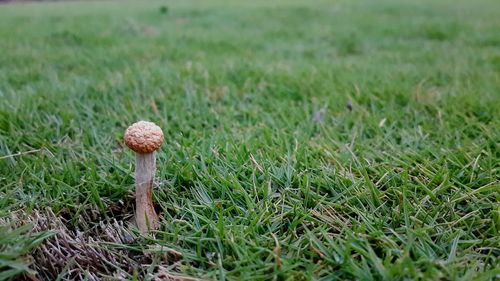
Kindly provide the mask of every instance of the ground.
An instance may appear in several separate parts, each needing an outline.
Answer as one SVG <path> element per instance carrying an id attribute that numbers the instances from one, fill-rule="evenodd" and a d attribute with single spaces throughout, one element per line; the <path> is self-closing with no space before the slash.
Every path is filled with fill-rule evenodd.
<path id="1" fill-rule="evenodd" d="M 148 279 L 160 272 L 213 280 L 486 280 L 499 278 L 500 178 L 500 4 L 499 0 L 384 1 L 197 1 L 170 1 L 13 3 L 0 6 L 0 219 L 0 279 L 24 276 L 43 278 L 114 275 L 126 279 Z M 138 120 L 151 120 L 163 128 L 167 140 L 158 153 L 157 180 L 153 198 L 162 217 L 161 228 L 154 238 L 139 237 L 128 221 L 133 213 L 134 154 L 123 146 L 124 128 Z M 71 240 L 83 232 L 87 243 L 97 240 L 95 226 L 113 223 L 131 231 L 129 239 L 97 244 L 104 255 L 142 256 L 146 248 L 163 246 L 176 257 L 167 259 L 157 253 L 146 255 L 135 265 L 100 268 L 84 262 L 86 252 L 78 252 L 83 244 L 71 244 L 83 259 L 63 258 L 65 266 L 46 268 L 39 257 L 66 233 Z"/>

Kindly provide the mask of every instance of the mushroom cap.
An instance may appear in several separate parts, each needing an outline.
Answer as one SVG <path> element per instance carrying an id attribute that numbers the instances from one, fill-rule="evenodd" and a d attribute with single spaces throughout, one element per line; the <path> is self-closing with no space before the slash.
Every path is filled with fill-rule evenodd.
<path id="1" fill-rule="evenodd" d="M 155 124 L 151 122 L 144 121 L 140 121 L 133 124 L 126 129 L 124 137 L 125 144 L 132 150 L 136 152 L 141 154 L 145 154 L 150 153 L 156 150 L 160 147 L 164 140 L 164 136 L 161 128 Z"/>

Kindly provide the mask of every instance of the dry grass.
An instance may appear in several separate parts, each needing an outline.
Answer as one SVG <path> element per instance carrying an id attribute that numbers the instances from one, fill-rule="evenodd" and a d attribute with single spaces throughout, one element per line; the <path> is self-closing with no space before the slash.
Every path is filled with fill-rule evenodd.
<path id="1" fill-rule="evenodd" d="M 140 243 L 146 246 L 141 252 L 136 246 L 139 242 L 143 241 L 144 237 L 139 237 L 134 226 L 127 221 L 127 216 L 124 220 L 110 219 L 96 221 L 90 211 L 80 215 L 77 225 L 73 226 L 62 216 L 55 215 L 51 208 L 43 210 L 35 210 L 29 215 L 19 212 L 13 213 L 7 218 L 0 218 L 0 225 L 9 225 L 15 227 L 32 224 L 32 234 L 47 231 L 55 231 L 55 235 L 46 240 L 25 258 L 30 261 L 33 272 L 24 275 L 24 280 L 88 280 L 124 280 L 139 276 L 151 280 L 199 280 L 195 278 L 179 275 L 178 271 L 181 264 L 182 253 L 147 243 Z"/>

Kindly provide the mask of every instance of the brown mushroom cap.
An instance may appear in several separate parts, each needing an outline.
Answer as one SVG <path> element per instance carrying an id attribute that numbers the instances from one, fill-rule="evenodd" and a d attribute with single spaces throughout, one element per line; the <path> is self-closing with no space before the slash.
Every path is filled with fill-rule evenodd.
<path id="1" fill-rule="evenodd" d="M 161 128 L 153 123 L 145 121 L 140 121 L 133 124 L 126 129 L 124 137 L 125 143 L 130 149 L 138 153 L 143 154 L 150 153 L 156 150 L 160 147 L 164 140 L 164 136 Z"/>

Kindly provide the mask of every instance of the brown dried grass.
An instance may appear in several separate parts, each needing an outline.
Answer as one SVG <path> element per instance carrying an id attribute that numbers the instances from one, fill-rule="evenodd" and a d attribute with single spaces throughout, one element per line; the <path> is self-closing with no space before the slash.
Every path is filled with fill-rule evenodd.
<path id="1" fill-rule="evenodd" d="M 33 226 L 33 233 L 45 231 L 56 231 L 57 234 L 47 239 L 25 258 L 31 262 L 31 267 L 36 274 L 27 274 L 21 279 L 30 280 L 90 280 L 130 280 L 134 275 L 139 279 L 192 281 L 200 279 L 179 275 L 182 262 L 182 253 L 159 245 L 141 245 L 142 238 L 137 233 L 132 225 L 126 221 L 127 217 L 123 220 L 98 218 L 94 212 L 87 212 L 79 215 L 76 225 L 69 224 L 69 220 L 57 215 L 50 209 L 33 211 L 29 216 L 21 212 L 13 213 L 7 218 L 0 218 L 0 224 L 19 226 L 29 224 Z"/>

